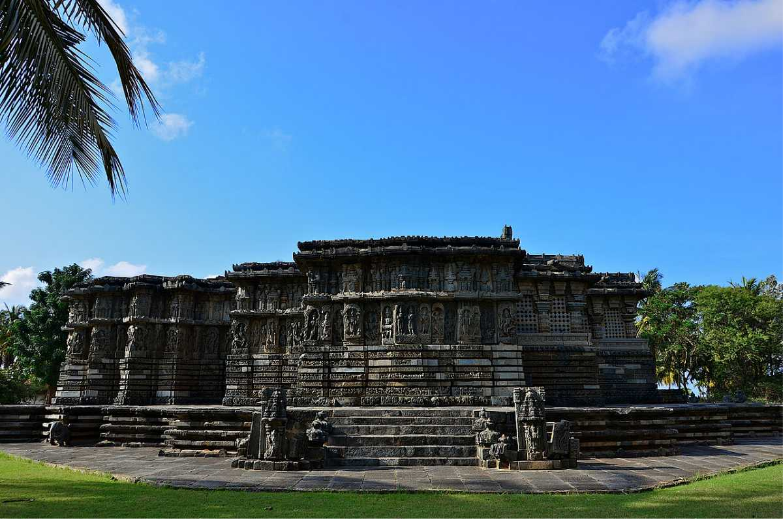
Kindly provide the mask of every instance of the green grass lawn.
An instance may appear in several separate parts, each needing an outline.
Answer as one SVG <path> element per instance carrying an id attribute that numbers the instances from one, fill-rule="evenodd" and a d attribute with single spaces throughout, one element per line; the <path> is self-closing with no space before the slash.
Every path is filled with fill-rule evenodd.
<path id="1" fill-rule="evenodd" d="M 108 475 L 82 473 L 74 470 L 52 467 L 0 453 L 0 517 L 337 517 L 755 517 L 783 517 L 783 465 L 779 464 L 698 481 L 685 485 L 642 493 L 622 495 L 605 494 L 555 495 L 430 493 L 407 493 L 253 492 L 168 489 L 112 480 Z"/>

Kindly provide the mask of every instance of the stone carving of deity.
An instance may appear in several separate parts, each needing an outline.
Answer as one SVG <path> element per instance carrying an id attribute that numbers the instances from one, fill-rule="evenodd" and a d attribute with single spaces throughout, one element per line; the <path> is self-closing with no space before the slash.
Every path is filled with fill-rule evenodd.
<path id="1" fill-rule="evenodd" d="M 263 352 L 266 346 L 267 342 L 267 328 L 266 323 L 261 322 L 254 325 L 255 331 L 256 329 L 255 337 L 253 337 L 252 343 L 253 353 L 258 352 Z"/>
<path id="2" fill-rule="evenodd" d="M 415 334 L 415 324 L 416 314 L 414 305 L 409 305 L 407 310 L 406 329 L 406 333 L 410 335 Z"/>
<path id="3" fill-rule="evenodd" d="M 239 353 L 247 348 L 246 329 L 246 325 L 244 322 L 234 321 L 231 326 L 232 351 Z"/>
<path id="4" fill-rule="evenodd" d="M 108 297 L 99 295 L 96 299 L 93 313 L 94 317 L 102 319 L 105 318 L 111 318 L 111 301 Z"/>
<path id="5" fill-rule="evenodd" d="M 77 300 L 72 302 L 69 308 L 69 316 L 68 320 L 73 323 L 86 322 L 86 311 L 84 302 L 80 300 Z"/>
<path id="6" fill-rule="evenodd" d="M 247 287 L 241 286 L 241 285 L 237 287 L 236 297 L 237 305 L 237 309 L 241 311 L 247 311 L 251 309 L 251 298 L 248 293 Z"/>
<path id="7" fill-rule="evenodd" d="M 146 340 L 146 329 L 141 326 L 135 325 L 128 326 L 127 337 L 128 335 L 126 357 L 142 357 L 146 356 L 147 347 Z"/>
<path id="8" fill-rule="evenodd" d="M 289 343 L 291 347 L 295 347 L 301 344 L 302 323 L 298 320 L 292 320 L 289 324 L 289 331 L 288 335 L 289 339 Z"/>
<path id="9" fill-rule="evenodd" d="M 180 316 L 180 303 L 178 295 L 174 295 L 171 300 L 170 305 L 170 319 L 178 319 Z"/>
<path id="10" fill-rule="evenodd" d="M 503 337 L 513 337 L 515 329 L 514 324 L 514 320 L 512 316 L 511 309 L 508 307 L 504 307 L 502 310 L 500 320 L 500 332 Z"/>
<path id="11" fill-rule="evenodd" d="M 85 335 L 83 331 L 79 330 L 70 332 L 67 342 L 68 355 L 74 357 L 80 357 L 84 354 L 85 339 Z"/>
<path id="12" fill-rule="evenodd" d="M 277 327 L 274 320 L 270 320 L 267 326 L 267 330 L 265 346 L 265 350 L 268 352 L 273 352 L 277 350 Z"/>
<path id="13" fill-rule="evenodd" d="M 424 335 L 428 335 L 430 331 L 430 310 L 428 305 L 421 305 L 419 309 L 418 328 L 419 334 Z"/>
<path id="14" fill-rule="evenodd" d="M 256 308 L 259 310 L 263 310 L 266 308 L 267 292 L 265 285 L 260 284 L 256 290 Z"/>
<path id="15" fill-rule="evenodd" d="M 460 339 L 464 340 L 471 336 L 470 330 L 471 328 L 471 313 L 470 308 L 466 307 L 461 309 L 460 316 L 459 325 Z"/>
<path id="16" fill-rule="evenodd" d="M 305 340 L 317 340 L 318 334 L 319 313 L 317 309 L 310 307 L 306 312 L 306 317 Z"/>
<path id="17" fill-rule="evenodd" d="M 311 294 L 318 294 L 320 291 L 320 275 L 312 270 L 307 272 L 308 286 L 308 292 Z"/>
<path id="18" fill-rule="evenodd" d="M 474 306 L 472 310 L 472 317 L 470 321 L 470 326 L 469 330 L 470 336 L 476 338 L 480 336 L 480 332 L 481 320 L 480 311 L 478 306 Z"/>
<path id="19" fill-rule="evenodd" d="M 345 310 L 344 319 L 344 323 L 345 335 L 348 337 L 358 337 L 361 333 L 359 308 L 355 305 L 351 305 Z"/>
<path id="20" fill-rule="evenodd" d="M 395 336 L 401 336 L 405 334 L 405 331 L 402 306 L 396 304 L 394 313 L 395 315 Z"/>
<path id="21" fill-rule="evenodd" d="M 93 332 L 91 338 L 90 354 L 99 357 L 103 355 L 108 348 L 109 340 L 109 333 L 106 329 L 100 328 L 96 328 Z"/>
<path id="22" fill-rule="evenodd" d="M 432 313 L 432 332 L 433 338 L 440 339 L 444 339 L 444 312 L 442 306 L 438 305 L 434 305 Z"/>
<path id="23" fill-rule="evenodd" d="M 204 354 L 205 358 L 216 358 L 219 353 L 219 346 L 220 334 L 218 328 L 214 327 L 209 327 L 206 332 L 204 343 Z"/>
<path id="24" fill-rule="evenodd" d="M 393 331 L 393 317 L 392 310 L 391 306 L 386 305 L 388 306 L 384 306 L 383 313 L 382 332 L 382 336 L 384 340 L 391 340 Z"/>
<path id="25" fill-rule="evenodd" d="M 288 327 L 285 323 L 281 322 L 279 326 L 278 339 L 278 344 L 276 345 L 284 348 L 288 346 L 288 340 L 289 342 L 288 333 Z"/>
<path id="26" fill-rule="evenodd" d="M 372 341 L 377 340 L 379 331 L 379 327 L 378 316 L 377 311 L 373 310 L 366 311 L 365 330 L 365 335 L 368 341 Z"/>
<path id="27" fill-rule="evenodd" d="M 517 436 L 520 442 L 520 449 L 523 441 L 527 460 L 542 460 L 546 454 L 546 441 L 545 402 L 544 389 L 539 387 L 529 387 L 525 388 L 514 388 L 513 397 L 517 426 Z"/>
<path id="28" fill-rule="evenodd" d="M 179 330 L 175 325 L 167 330 L 166 338 L 166 342 L 165 353 L 167 357 L 175 357 L 178 355 L 180 334 Z"/>
<path id="29" fill-rule="evenodd" d="M 332 325 L 331 320 L 331 314 L 329 310 L 324 310 L 323 313 L 321 323 L 321 339 L 327 341 L 331 339 L 331 329 Z"/>

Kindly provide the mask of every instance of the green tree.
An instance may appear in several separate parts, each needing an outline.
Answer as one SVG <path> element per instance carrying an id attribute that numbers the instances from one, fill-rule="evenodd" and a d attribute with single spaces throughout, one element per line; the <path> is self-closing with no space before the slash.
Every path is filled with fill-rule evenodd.
<path id="1" fill-rule="evenodd" d="M 66 184 L 71 180 L 74 167 L 81 179 L 94 183 L 101 169 L 106 176 L 112 195 L 125 192 L 125 173 L 110 138 L 117 124 L 109 114 L 114 97 L 109 88 L 96 77 L 90 58 L 79 48 L 88 33 L 100 44 L 105 43 L 115 62 L 130 116 L 137 125 L 144 116 L 144 100 L 148 102 L 153 113 L 158 116 L 160 108 L 151 90 L 134 64 L 121 31 L 97 0 L 0 0 L 0 119 L 6 128 L 8 135 L 41 164 L 47 167 L 52 185 Z"/>
<path id="2" fill-rule="evenodd" d="M 711 286 L 703 287 L 695 297 L 702 328 L 702 349 L 706 357 L 705 369 L 702 373 L 704 385 L 709 388 L 711 396 L 718 398 L 741 390 L 750 397 L 779 401 L 783 395 L 783 303 L 774 276 L 760 282 L 755 279 L 745 279 L 739 284 L 732 283 L 729 287 Z"/>
<path id="3" fill-rule="evenodd" d="M 24 307 L 15 305 L 10 307 L 6 304 L 4 309 L 0 311 L 0 368 L 9 368 L 13 363 L 13 350 L 12 345 L 14 337 L 14 324 L 22 318 Z"/>
<path id="4" fill-rule="evenodd" d="M 8 307 L 6 304 L 4 309 L 0 311 L 0 405 L 20 403 L 26 401 L 35 395 L 36 388 L 27 381 L 20 370 L 14 363 L 14 358 L 12 346 L 14 335 L 13 331 L 15 323 L 22 318 L 24 307 L 20 306 L 14 306 Z"/>
<path id="5" fill-rule="evenodd" d="M 30 297 L 32 303 L 23 313 L 23 318 L 14 323 L 13 332 L 14 336 L 12 348 L 16 363 L 28 379 L 46 384 L 50 397 L 56 387 L 60 366 L 65 358 L 67 334 L 61 329 L 67 323 L 68 311 L 68 304 L 61 299 L 65 292 L 76 284 L 92 278 L 90 269 L 84 269 L 76 264 L 51 271 L 43 271 L 37 277 L 45 286 L 31 290 Z"/>
<path id="6" fill-rule="evenodd" d="M 665 383 L 673 383 L 679 388 L 686 389 L 689 383 L 697 379 L 701 369 L 700 332 L 697 312 L 694 304 L 694 298 L 699 289 L 684 283 L 677 283 L 672 286 L 650 294 L 639 308 L 638 335 L 648 340 L 656 359 L 658 381 Z M 660 284 L 660 274 L 655 278 Z"/>

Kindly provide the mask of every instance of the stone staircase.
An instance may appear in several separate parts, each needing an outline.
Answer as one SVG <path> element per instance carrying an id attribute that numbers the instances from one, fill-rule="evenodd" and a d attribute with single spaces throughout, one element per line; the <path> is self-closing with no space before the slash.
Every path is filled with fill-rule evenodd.
<path id="1" fill-rule="evenodd" d="M 333 431 L 329 438 L 327 449 L 327 464 L 332 467 L 351 466 L 453 465 L 477 465 L 474 436 L 471 431 L 472 417 L 472 408 L 337 408 L 333 410 L 329 419 L 333 426 Z"/>

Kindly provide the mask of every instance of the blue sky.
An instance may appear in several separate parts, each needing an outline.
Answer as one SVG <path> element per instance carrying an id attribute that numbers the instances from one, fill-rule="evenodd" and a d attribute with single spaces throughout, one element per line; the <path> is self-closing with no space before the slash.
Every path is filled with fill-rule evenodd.
<path id="1" fill-rule="evenodd" d="M 140 68 L 146 72 L 166 111 L 164 120 L 136 130 L 121 111 L 116 143 L 128 176 L 129 198 L 113 202 L 104 183 L 85 189 L 78 180 L 66 190 L 50 188 L 43 171 L 5 138 L 0 141 L 0 197 L 6 222 L 0 260 L 0 277 L 15 284 L 0 291 L 0 302 L 24 302 L 36 272 L 74 262 L 96 267 L 98 274 L 219 275 L 235 262 L 289 260 L 298 240 L 399 235 L 498 235 L 508 223 L 529 253 L 582 253 L 597 271 L 640 271 L 660 267 L 666 282 L 717 283 L 781 273 L 783 238 L 782 10 L 780 0 L 673 2 L 648 1 L 550 2 L 233 2 L 102 0 L 123 27 Z M 108 85 L 117 79 L 103 48 L 88 47 Z"/>

